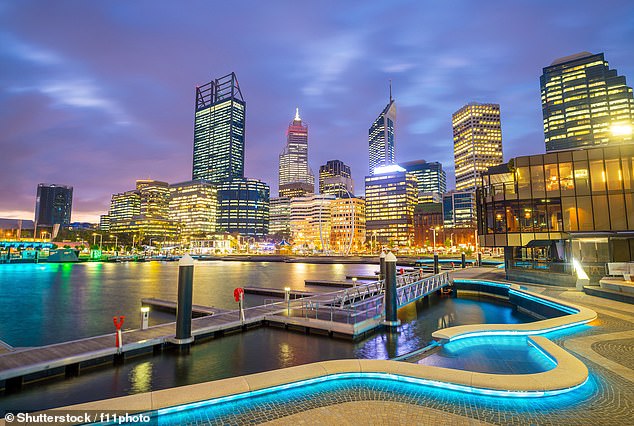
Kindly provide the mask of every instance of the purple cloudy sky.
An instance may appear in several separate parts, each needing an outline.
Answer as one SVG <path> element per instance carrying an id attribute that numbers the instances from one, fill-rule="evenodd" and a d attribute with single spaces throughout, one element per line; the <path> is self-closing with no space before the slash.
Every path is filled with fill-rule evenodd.
<path id="1" fill-rule="evenodd" d="M 340 159 L 352 166 L 357 193 L 363 193 L 363 177 L 367 171 L 367 128 L 388 101 L 388 79 L 392 79 L 398 110 L 396 148 L 397 161 L 420 159 L 443 162 L 453 183 L 451 113 L 470 101 L 501 103 L 505 160 L 517 155 L 544 152 L 539 85 L 541 69 L 559 57 L 582 51 L 605 52 L 608 62 L 622 74 L 634 80 L 634 2 L 628 1 L 349 1 L 182 1 L 19 1 L 0 1 L 0 217 L 32 218 L 38 182 L 64 183 L 75 187 L 73 220 L 94 220 L 108 208 L 111 193 L 132 189 L 136 178 L 155 178 L 173 183 L 191 178 L 194 87 L 235 70 L 247 103 L 246 176 L 265 180 L 277 194 L 277 161 L 284 144 L 284 133 L 297 105 L 310 128 L 310 162 L 314 171 L 328 159 Z"/>

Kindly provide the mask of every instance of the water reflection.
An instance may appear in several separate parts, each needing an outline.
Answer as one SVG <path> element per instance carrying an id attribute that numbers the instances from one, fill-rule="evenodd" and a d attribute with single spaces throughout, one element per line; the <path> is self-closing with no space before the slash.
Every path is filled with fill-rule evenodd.
<path id="1" fill-rule="evenodd" d="M 132 370 L 129 375 L 129 380 L 131 384 L 131 389 L 132 393 L 136 393 L 147 392 L 152 389 L 151 382 L 152 384 L 152 374 L 153 366 L 151 362 L 147 361 L 139 364 L 135 366 Z"/>

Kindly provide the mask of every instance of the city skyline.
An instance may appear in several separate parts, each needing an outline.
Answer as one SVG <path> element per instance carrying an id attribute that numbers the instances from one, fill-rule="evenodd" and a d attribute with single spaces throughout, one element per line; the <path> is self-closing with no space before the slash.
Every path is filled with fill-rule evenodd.
<path id="1" fill-rule="evenodd" d="M 344 6 L 335 14 L 322 5 L 303 6 L 314 19 L 304 25 L 271 25 L 271 20 L 288 23 L 286 5 L 272 6 L 256 19 L 258 11 L 244 17 L 252 27 L 241 39 L 214 43 L 201 42 L 223 35 L 222 23 L 205 38 L 182 28 L 167 6 L 149 9 L 143 5 L 76 4 L 56 5 L 23 2 L 0 7 L 0 53 L 3 57 L 0 121 L 3 125 L 0 191 L 0 217 L 33 218 L 37 183 L 54 182 L 75 187 L 72 221 L 98 221 L 98 215 L 108 210 L 111 194 L 127 191 L 130 181 L 149 178 L 170 182 L 184 182 L 191 174 L 193 134 L 190 97 L 195 84 L 235 71 L 250 108 L 245 135 L 245 175 L 262 180 L 276 189 L 277 159 L 279 135 L 297 105 L 311 128 L 311 166 L 313 170 L 335 156 L 351 166 L 354 179 L 360 182 L 368 168 L 366 155 L 367 129 L 388 96 L 387 82 L 392 79 L 394 96 L 399 102 L 399 118 L 396 127 L 396 163 L 414 160 L 440 161 L 448 172 L 448 187 L 453 187 L 451 113 L 470 101 L 499 103 L 503 110 L 504 160 L 519 155 L 544 152 L 539 76 L 554 59 L 584 51 L 605 53 L 606 61 L 633 85 L 634 55 L 626 40 L 634 38 L 631 23 L 634 7 L 626 2 L 613 2 L 618 8 L 584 3 L 576 11 L 562 4 L 550 4 L 546 15 L 544 2 L 512 6 L 497 2 L 460 6 L 461 14 L 452 22 L 454 7 L 404 2 L 394 5 Z M 368 31 L 368 22 L 385 13 L 400 20 Z M 185 6 L 180 11 L 192 29 L 201 12 L 194 6 Z M 179 34 L 154 42 L 167 29 L 179 29 Z M 383 43 L 382 58 L 373 54 L 379 39 Z M 274 27 L 277 32 L 268 34 L 262 25 Z M 590 21 L 598 19 L 603 25 L 592 27 Z M 205 55 L 190 54 L 199 48 Z"/>

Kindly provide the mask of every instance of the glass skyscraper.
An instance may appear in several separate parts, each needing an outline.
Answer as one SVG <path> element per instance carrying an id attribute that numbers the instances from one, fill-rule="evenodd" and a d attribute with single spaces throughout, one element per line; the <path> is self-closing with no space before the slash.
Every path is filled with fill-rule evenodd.
<path id="1" fill-rule="evenodd" d="M 349 192 L 352 196 L 354 192 L 353 180 L 351 174 L 351 168 L 340 160 L 328 160 L 325 165 L 320 166 L 319 175 L 319 194 L 332 194 L 338 197 L 347 197 Z"/>
<path id="2" fill-rule="evenodd" d="M 417 160 L 400 164 L 405 170 L 416 177 L 418 181 L 418 191 L 419 203 L 426 201 L 427 202 L 435 201 L 440 202 L 441 195 L 446 192 L 446 174 L 442 167 L 442 164 L 438 162 L 427 162 L 424 160 Z"/>
<path id="3" fill-rule="evenodd" d="M 196 88 L 196 106 L 194 131 L 193 180 L 203 179 L 215 183 L 230 179 L 244 177 L 245 114 L 246 104 L 242 96 L 235 73 L 227 75 Z"/>
<path id="4" fill-rule="evenodd" d="M 375 168 L 395 164 L 394 139 L 394 129 L 396 117 L 396 106 L 392 97 L 390 88 L 390 101 L 373 123 L 369 129 L 369 174 L 373 176 Z"/>
<path id="5" fill-rule="evenodd" d="M 610 69 L 603 53 L 595 54 L 584 52 L 555 60 L 551 65 L 543 69 L 543 73 L 540 78 L 543 119 L 546 151 L 554 151 L 573 148 L 628 142 L 633 140 L 634 102 L 632 88 L 627 86 L 625 77 L 617 75 L 617 70 Z"/>
<path id="6" fill-rule="evenodd" d="M 64 226 L 70 225 L 72 206 L 73 187 L 64 185 L 40 183 L 37 188 L 35 215 L 35 220 L 36 226 L 52 226 L 58 224 Z"/>
<path id="7" fill-rule="evenodd" d="M 286 133 L 287 141 L 284 149 L 279 158 L 279 196 L 286 197 L 301 196 L 314 193 L 314 176 L 308 164 L 308 126 L 303 124 L 297 108 L 296 114 L 292 122 L 290 123 Z"/>
<path id="8" fill-rule="evenodd" d="M 472 102 L 466 105 L 454 113 L 452 117 L 456 187 L 456 191 L 474 191 L 479 184 L 481 174 L 489 168 L 503 162 L 501 123 L 500 114 L 500 106 L 496 104 L 484 104 Z"/>
<path id="9" fill-rule="evenodd" d="M 269 213 L 270 191 L 269 186 L 261 180 L 242 178 L 223 182 L 217 186 L 217 193 L 219 210 L 217 221 L 217 228 L 219 232 L 236 233 L 247 236 L 264 236 L 268 234 L 269 224 Z"/>

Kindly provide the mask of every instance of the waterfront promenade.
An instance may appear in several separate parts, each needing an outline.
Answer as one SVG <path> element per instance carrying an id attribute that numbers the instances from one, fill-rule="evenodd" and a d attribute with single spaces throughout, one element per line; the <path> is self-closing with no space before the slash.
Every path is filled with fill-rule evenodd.
<path id="1" fill-rule="evenodd" d="M 436 392 L 424 387 L 418 392 L 404 394 L 359 388 L 352 385 L 342 385 L 338 392 L 323 396 L 313 395 L 296 405 L 273 399 L 266 400 L 266 405 L 242 406 L 222 421 L 234 424 L 269 424 L 274 425 L 297 424 L 443 424 L 541 424 L 602 425 L 630 424 L 634 405 L 634 366 L 631 355 L 634 351 L 634 314 L 631 305 L 590 296 L 575 289 L 523 284 L 529 291 L 593 309 L 599 317 L 587 326 L 549 334 L 549 339 L 582 361 L 588 368 L 590 375 L 588 383 L 571 394 L 529 400 L 479 396 L 470 394 L 444 391 Z M 453 272 L 454 278 L 481 279 L 504 281 L 503 271 L 479 268 Z M 206 391 L 211 398 L 218 381 L 178 389 L 178 395 L 185 395 L 195 390 Z M 131 396 L 108 401 L 118 408 L 133 409 L 129 404 Z M 165 404 L 170 405 L 168 389 L 162 395 Z M 83 404 L 72 408 L 91 408 L 93 404 Z M 141 401 L 147 397 L 140 394 L 136 400 Z M 173 399 L 173 404 L 180 403 L 179 399 Z M 214 419 L 208 419 L 210 424 L 214 424 Z"/>

